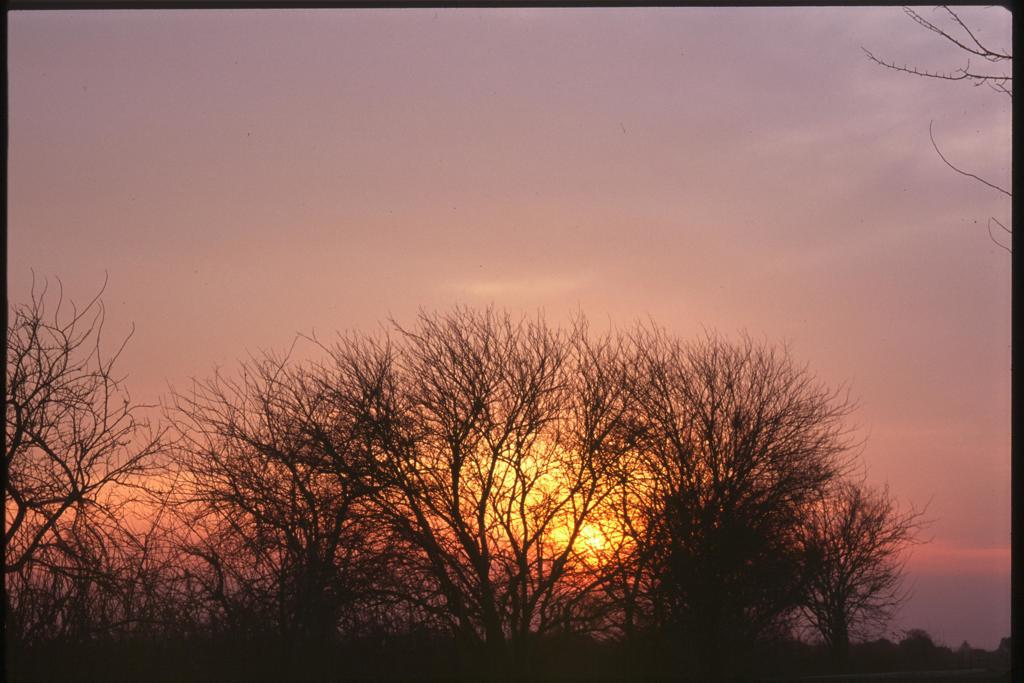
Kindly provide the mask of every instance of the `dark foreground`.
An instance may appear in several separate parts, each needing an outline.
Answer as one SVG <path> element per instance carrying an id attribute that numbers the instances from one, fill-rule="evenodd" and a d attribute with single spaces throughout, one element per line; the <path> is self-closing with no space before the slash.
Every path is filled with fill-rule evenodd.
<path id="1" fill-rule="evenodd" d="M 354 642 L 289 647 L 274 641 L 217 641 L 209 638 L 171 641 L 135 641 L 50 644 L 29 649 L 7 646 L 4 659 L 7 681 L 75 680 L 90 681 L 174 681 L 387 680 L 578 680 L 750 680 L 766 682 L 797 681 L 832 683 L 911 681 L 1011 681 L 1009 643 L 992 652 L 962 646 L 957 649 L 906 639 L 898 644 L 883 640 L 854 645 L 845 666 L 834 665 L 824 647 L 793 641 L 776 642 L 716 663 L 685 657 L 669 642 L 648 642 L 641 645 L 597 641 L 583 637 L 552 638 L 536 644 L 527 664 L 517 667 L 508 661 L 496 663 L 477 653 L 458 651 L 450 640 L 426 636 L 418 638 L 369 638 Z"/>
<path id="2" fill-rule="evenodd" d="M 985 669 L 964 669 L 949 671 L 910 671 L 882 672 L 867 674 L 843 674 L 802 677 L 793 680 L 810 683 L 869 683 L 876 681 L 903 683 L 917 682 L 940 683 L 964 681 L 1012 681 L 1010 671 L 1004 671 Z"/>

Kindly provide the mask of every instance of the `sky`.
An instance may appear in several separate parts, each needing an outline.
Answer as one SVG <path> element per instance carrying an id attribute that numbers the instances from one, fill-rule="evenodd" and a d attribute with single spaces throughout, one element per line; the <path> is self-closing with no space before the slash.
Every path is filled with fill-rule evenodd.
<path id="1" fill-rule="evenodd" d="M 8 13 L 8 298 L 13 304 L 28 299 L 32 278 L 60 278 L 69 297 L 85 302 L 110 278 L 104 294 L 107 339 L 135 332 L 119 363 L 134 398 L 148 402 L 262 349 L 284 350 L 299 332 L 374 331 L 390 316 L 408 322 L 418 311 L 493 304 L 516 313 L 541 311 L 555 324 L 580 310 L 594 322 L 622 327 L 650 318 L 683 338 L 711 329 L 790 344 L 793 355 L 827 384 L 851 386 L 868 479 L 933 520 L 906 567 L 911 597 L 888 632 L 924 627 L 942 643 L 994 648 L 1010 628 L 1010 258 L 987 235 L 989 216 L 1010 225 L 1010 200 L 944 166 L 928 139 L 930 121 L 941 150 L 953 163 L 1008 188 L 1010 183 L 1011 101 L 988 88 L 908 76 L 870 63 L 862 48 L 893 61 L 949 72 L 965 65 L 956 50 L 893 7 L 655 8 L 100 11 L 18 11 Z M 1009 50 L 1012 16 L 1003 8 L 970 7 L 960 13 L 982 41 Z"/>

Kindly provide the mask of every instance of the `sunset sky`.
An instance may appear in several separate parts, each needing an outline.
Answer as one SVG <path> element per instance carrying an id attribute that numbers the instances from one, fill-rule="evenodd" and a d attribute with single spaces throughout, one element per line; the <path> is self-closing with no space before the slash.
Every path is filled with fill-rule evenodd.
<path id="1" fill-rule="evenodd" d="M 27 300 L 32 275 L 61 278 L 69 296 L 84 302 L 108 279 L 106 338 L 137 330 L 120 363 L 134 398 L 147 402 L 261 349 L 286 349 L 297 332 L 373 331 L 390 316 L 406 322 L 419 310 L 494 304 L 518 313 L 541 310 L 555 324 L 580 309 L 596 324 L 623 327 L 650 317 L 684 338 L 709 329 L 791 344 L 792 354 L 830 385 L 851 384 L 869 479 L 935 520 L 907 566 L 912 597 L 890 630 L 923 627 L 944 644 L 994 648 L 1010 628 L 1010 257 L 988 238 L 988 217 L 1010 224 L 1010 200 L 944 166 L 928 138 L 929 121 L 947 159 L 1004 187 L 1010 184 L 1011 100 L 989 89 L 898 74 L 870 62 L 861 47 L 898 62 L 951 72 L 965 64 L 956 49 L 914 23 L 898 7 L 844 8 L 472 9 L 9 12 L 8 298 L 13 303 Z M 1010 49 L 1011 15 L 1003 8 L 962 10 L 981 40 Z"/>

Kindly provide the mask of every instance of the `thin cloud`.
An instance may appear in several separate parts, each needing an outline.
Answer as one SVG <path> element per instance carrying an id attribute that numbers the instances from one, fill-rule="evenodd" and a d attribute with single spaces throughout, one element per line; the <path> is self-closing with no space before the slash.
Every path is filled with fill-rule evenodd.
<path id="1" fill-rule="evenodd" d="M 462 293 L 481 298 L 532 298 L 562 295 L 582 290 L 589 284 L 590 278 L 583 276 L 543 276 L 539 277 L 530 277 L 474 280 L 450 283 L 441 288 L 447 292 Z"/>

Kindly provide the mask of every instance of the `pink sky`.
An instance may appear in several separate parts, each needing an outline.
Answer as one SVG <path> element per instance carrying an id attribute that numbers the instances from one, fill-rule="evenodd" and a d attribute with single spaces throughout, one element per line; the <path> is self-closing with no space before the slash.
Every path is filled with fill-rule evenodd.
<path id="1" fill-rule="evenodd" d="M 1010 443 L 1010 259 L 986 235 L 988 216 L 1010 225 L 1010 200 L 953 172 L 936 156 L 928 137 L 929 120 L 948 159 L 1007 187 L 1010 180 L 1011 100 L 987 89 L 905 76 L 871 64 L 862 51 L 950 72 L 964 64 L 957 54 L 894 8 L 777 8 L 19 12 L 9 13 L 8 297 L 25 300 L 32 276 L 59 276 L 73 297 L 87 299 L 108 275 L 108 335 L 137 331 L 121 362 L 134 396 L 147 402 L 260 348 L 282 349 L 299 331 L 372 330 L 389 315 L 407 321 L 418 309 L 494 303 L 517 312 L 541 309 L 555 322 L 581 308 L 593 321 L 624 326 L 648 316 L 685 337 L 705 327 L 791 342 L 794 354 L 828 383 L 851 382 L 870 478 L 919 508 L 927 504 L 932 544 L 919 548 L 908 566 L 914 594 L 892 629 L 923 627 L 948 644 L 993 647 L 1009 632 Z M 994 46 L 1010 48 L 1011 15 L 1003 9 L 974 7 L 962 12 Z"/>

